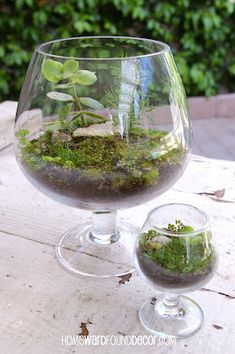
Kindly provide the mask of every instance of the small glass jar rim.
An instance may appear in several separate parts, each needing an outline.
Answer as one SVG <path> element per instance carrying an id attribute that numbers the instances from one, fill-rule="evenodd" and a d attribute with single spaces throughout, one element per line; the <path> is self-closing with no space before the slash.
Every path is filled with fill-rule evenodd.
<path id="1" fill-rule="evenodd" d="M 170 46 L 163 42 L 151 39 L 148 39 L 140 37 L 118 36 L 84 36 L 80 37 L 74 37 L 54 40 L 43 43 L 37 46 L 35 50 L 37 53 L 48 57 L 62 59 L 68 59 L 72 56 L 64 56 L 47 53 L 44 49 L 44 47 L 50 44 L 63 42 L 75 40 L 85 40 L 108 39 L 112 40 L 113 39 L 117 39 L 136 40 L 136 42 L 145 41 L 162 46 L 162 49 L 158 51 L 152 53 L 134 56 L 120 57 L 101 58 L 81 57 L 73 57 L 74 59 L 88 61 L 106 61 L 119 60 L 138 59 L 155 56 L 164 54 L 171 51 Z"/>
<path id="2" fill-rule="evenodd" d="M 156 231 L 160 233 L 168 236 L 179 237 L 185 237 L 183 236 L 192 237 L 197 235 L 200 233 L 204 232 L 209 226 L 209 219 L 206 213 L 200 209 L 192 205 L 184 203 L 170 203 L 166 204 L 163 204 L 151 210 L 148 214 L 147 219 L 149 222 L 151 226 L 153 226 Z M 193 231 L 185 232 L 176 232 L 165 230 L 156 226 L 152 221 L 151 223 L 151 218 L 152 214 L 156 212 L 158 210 L 168 206 L 182 206 L 189 207 L 197 212 L 203 216 L 205 221 L 202 227 L 199 228 Z"/>

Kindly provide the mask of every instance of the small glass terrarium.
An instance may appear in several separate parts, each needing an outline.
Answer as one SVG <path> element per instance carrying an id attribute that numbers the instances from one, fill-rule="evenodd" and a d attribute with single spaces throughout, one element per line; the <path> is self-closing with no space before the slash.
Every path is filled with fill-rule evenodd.
<path id="1" fill-rule="evenodd" d="M 187 204 L 173 203 L 174 204 L 163 205 L 156 208 L 150 212 L 137 240 L 135 251 L 135 259 L 137 268 L 140 275 L 158 290 L 163 291 L 165 294 L 149 300 L 142 305 L 139 314 L 140 319 L 145 328 L 156 334 L 172 336 L 177 338 L 186 337 L 192 335 L 202 326 L 203 320 L 203 313 L 199 306 L 192 300 L 187 297 L 179 294 L 190 292 L 200 288 L 209 281 L 213 276 L 217 266 L 218 258 L 207 217 L 203 212 L 196 208 Z"/>
<path id="2" fill-rule="evenodd" d="M 49 42 L 41 45 L 36 49 L 30 64 L 20 96 L 15 125 L 16 137 L 15 149 L 18 162 L 23 172 L 35 187 L 50 197 L 69 206 L 91 210 L 93 214 L 93 221 L 84 225 L 79 225 L 65 234 L 58 244 L 56 250 L 58 258 L 65 268 L 75 273 L 93 276 L 102 277 L 125 274 L 133 270 L 131 263 L 132 244 L 137 231 L 136 227 L 122 223 L 116 223 L 116 211 L 120 209 L 136 206 L 154 198 L 166 191 L 182 174 L 185 168 L 191 145 L 191 128 L 188 116 L 187 102 L 181 80 L 169 47 L 164 43 L 146 39 L 123 37 L 82 37 Z"/>

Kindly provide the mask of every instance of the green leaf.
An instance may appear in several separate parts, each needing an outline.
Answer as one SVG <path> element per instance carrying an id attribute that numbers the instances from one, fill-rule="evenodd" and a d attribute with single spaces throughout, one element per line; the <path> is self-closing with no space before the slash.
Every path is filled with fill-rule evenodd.
<path id="1" fill-rule="evenodd" d="M 80 115 L 80 111 L 73 111 L 69 113 L 69 118 L 72 119 L 76 116 L 79 116 Z"/>
<path id="2" fill-rule="evenodd" d="M 44 62 L 42 69 L 42 72 L 44 76 L 47 80 L 51 82 L 55 82 L 55 83 L 61 80 L 62 78 L 63 70 L 63 66 L 60 62 L 51 60 L 52 59 L 46 59 Z"/>
<path id="3" fill-rule="evenodd" d="M 80 114 L 76 116 L 69 122 L 68 127 L 71 128 L 72 132 L 73 131 L 77 128 L 82 126 L 81 121 L 81 117 L 80 117 L 81 115 Z"/>
<path id="4" fill-rule="evenodd" d="M 97 79 L 97 78 L 95 73 L 87 70 L 79 70 L 78 72 L 73 75 L 70 79 L 71 82 L 74 83 L 78 83 L 82 85 L 92 85 Z"/>
<path id="5" fill-rule="evenodd" d="M 72 101 L 74 100 L 73 96 L 59 92 L 55 91 L 50 91 L 52 92 L 47 93 L 47 96 L 52 99 L 54 100 L 63 101 Z"/>
<path id="6" fill-rule="evenodd" d="M 58 119 L 62 120 L 66 118 L 71 110 L 73 104 L 71 103 L 70 103 L 66 105 L 59 110 L 57 115 Z"/>
<path id="7" fill-rule="evenodd" d="M 235 63 L 231 63 L 233 64 L 230 64 L 228 68 L 230 73 L 233 75 L 235 75 Z"/>
<path id="8" fill-rule="evenodd" d="M 89 97 L 80 97 L 80 102 L 84 105 L 93 109 L 98 109 L 96 110 L 103 109 L 104 107 L 101 103 L 96 100 Z"/>
<path id="9" fill-rule="evenodd" d="M 66 83 L 68 84 L 61 84 L 55 85 L 55 88 L 62 89 L 68 89 L 74 86 L 70 83 Z"/>
<path id="10" fill-rule="evenodd" d="M 105 121 L 107 120 L 106 118 L 100 115 L 90 111 L 85 111 L 81 110 L 83 111 L 79 111 L 79 114 L 84 114 L 89 116 L 93 118 L 101 119 Z"/>
<path id="11" fill-rule="evenodd" d="M 63 79 L 69 78 L 70 77 L 77 71 L 79 66 L 78 62 L 73 59 L 70 59 L 66 61 L 63 66 Z"/>
<path id="12" fill-rule="evenodd" d="M 62 121 L 54 121 L 56 122 L 52 122 L 44 123 L 45 129 L 47 131 L 57 131 L 64 128 L 64 125 Z"/>
<path id="13" fill-rule="evenodd" d="M 189 226 L 185 226 L 179 231 L 182 233 L 189 233 L 194 231 L 193 227 Z"/>

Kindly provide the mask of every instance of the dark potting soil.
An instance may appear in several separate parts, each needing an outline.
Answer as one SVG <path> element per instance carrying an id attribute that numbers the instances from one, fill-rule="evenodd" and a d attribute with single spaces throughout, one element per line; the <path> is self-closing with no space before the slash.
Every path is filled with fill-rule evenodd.
<path id="1" fill-rule="evenodd" d="M 216 266 L 216 259 L 213 257 L 211 257 L 211 261 L 208 265 L 207 269 L 202 273 L 191 273 L 193 272 L 185 273 L 179 273 L 168 271 L 166 270 L 141 252 L 137 250 L 137 258 L 140 269 L 147 278 L 157 285 L 164 288 L 173 289 L 178 289 L 192 287 L 205 282 L 210 279 L 213 273 Z"/>
<path id="2" fill-rule="evenodd" d="M 116 206 L 124 208 L 135 205 L 141 204 L 158 196 L 177 180 L 183 171 L 186 160 L 186 154 L 182 154 L 178 163 L 173 164 L 165 162 L 158 165 L 159 176 L 152 185 L 147 185 L 136 180 L 130 175 L 123 173 L 121 176 L 124 182 L 121 186 L 114 186 L 113 179 L 115 172 L 109 173 L 105 173 L 101 176 L 86 176 L 78 170 L 70 169 L 66 169 L 60 166 L 49 163 L 45 164 L 38 170 L 31 169 L 24 161 L 19 161 L 24 172 L 34 185 L 35 185 L 43 192 L 50 195 L 54 199 L 58 199 L 59 201 L 79 207 L 80 206 L 90 208 L 90 204 L 96 205 Z M 120 173 L 117 175 L 120 177 Z"/>

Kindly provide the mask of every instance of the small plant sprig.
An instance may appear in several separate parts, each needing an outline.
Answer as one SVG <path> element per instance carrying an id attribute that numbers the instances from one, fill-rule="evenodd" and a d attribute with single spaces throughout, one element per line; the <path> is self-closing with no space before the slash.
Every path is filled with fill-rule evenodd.
<path id="1" fill-rule="evenodd" d="M 184 227 L 185 227 L 181 221 L 179 220 L 175 220 L 175 224 L 171 224 L 169 223 L 166 229 L 167 230 L 173 232 L 181 232 Z"/>
<path id="2" fill-rule="evenodd" d="M 177 233 L 186 233 L 194 230 L 193 229 L 191 226 L 186 226 L 179 220 L 175 220 L 175 224 L 168 224 L 167 228 L 164 229 L 167 231 L 169 231 Z"/>
<path id="3" fill-rule="evenodd" d="M 22 130 L 18 130 L 15 134 L 15 135 L 18 139 L 20 143 L 21 144 L 23 145 L 27 145 L 29 142 L 27 138 L 26 137 L 28 134 L 29 136 L 29 131 L 26 129 L 20 129 Z"/>
<path id="4" fill-rule="evenodd" d="M 54 88 L 61 90 L 72 89 L 73 94 L 69 94 L 59 91 L 51 91 L 46 94 L 50 99 L 66 103 L 58 112 L 56 121 L 46 123 L 46 130 L 54 131 L 56 130 L 67 129 L 71 131 L 75 130 L 78 127 L 83 127 L 92 124 L 99 122 L 104 122 L 106 119 L 102 116 L 89 110 L 84 109 L 83 106 L 90 108 L 94 110 L 99 110 L 103 108 L 103 105 L 95 99 L 88 97 L 79 97 L 77 93 L 76 85 L 81 85 L 86 86 L 94 84 L 97 79 L 95 72 L 79 69 L 79 63 L 73 59 L 69 59 L 63 63 L 50 59 L 45 59 L 42 68 L 42 73 L 46 80 L 52 83 L 57 84 Z M 71 111 L 75 103 L 76 111 Z"/>

